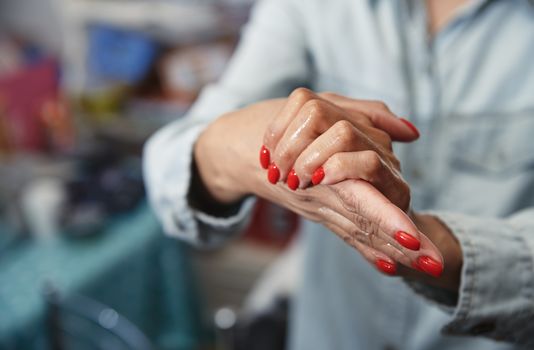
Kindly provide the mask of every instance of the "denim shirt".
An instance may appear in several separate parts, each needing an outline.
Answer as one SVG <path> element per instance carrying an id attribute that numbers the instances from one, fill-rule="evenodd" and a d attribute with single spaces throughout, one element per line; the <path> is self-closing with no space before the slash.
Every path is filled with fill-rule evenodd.
<path id="1" fill-rule="evenodd" d="M 290 349 L 508 349 L 534 346 L 534 6 L 527 0 L 473 0 L 456 12 L 454 18 L 432 38 L 428 35 L 426 13 L 423 0 L 259 0 L 228 71 L 219 82 L 206 88 L 187 116 L 165 127 L 151 138 L 145 147 L 145 176 L 150 199 L 167 233 L 199 245 L 216 245 L 239 232 L 247 222 L 253 200 L 246 200 L 236 215 L 224 218 L 213 217 L 190 206 L 187 201 L 192 147 L 199 133 L 214 119 L 224 113 L 261 100 L 288 95 L 297 86 L 307 86 L 317 91 L 330 91 L 360 99 L 383 100 L 397 114 L 411 120 L 421 131 L 421 138 L 412 144 L 394 145 L 405 177 L 411 186 L 414 210 L 431 212 L 450 228 L 461 244 L 464 259 L 459 296 L 452 303 L 442 291 L 422 285 L 380 275 L 355 252 L 321 225 L 306 221 L 300 226 L 306 255 L 299 291 L 291 309 Z"/>

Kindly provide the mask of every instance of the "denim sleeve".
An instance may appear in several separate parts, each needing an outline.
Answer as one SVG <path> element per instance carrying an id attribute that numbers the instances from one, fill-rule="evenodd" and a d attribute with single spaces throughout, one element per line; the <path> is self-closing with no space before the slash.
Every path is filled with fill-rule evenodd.
<path id="1" fill-rule="evenodd" d="M 415 290 L 435 302 L 451 315 L 451 320 L 442 330 L 443 334 L 456 335 L 476 335 L 527 346 L 534 346 L 534 209 L 527 209 L 505 219 L 481 218 L 452 213 L 435 212 L 431 213 L 447 225 L 459 240 L 463 254 L 463 265 L 459 293 L 454 299 L 446 291 L 411 283 Z"/>
<path id="2" fill-rule="evenodd" d="M 275 97 L 287 96 L 291 90 L 306 83 L 309 71 L 299 11 L 293 0 L 262 0 L 257 3 L 238 47 L 225 73 L 219 82 L 204 89 L 196 103 L 185 117 L 170 124 L 160 130 L 148 140 L 144 148 L 143 163 L 145 183 L 150 202 L 166 233 L 183 239 L 196 245 L 207 246 L 217 245 L 238 233 L 245 227 L 254 199 L 250 198 L 243 202 L 235 215 L 227 217 L 215 217 L 192 207 L 188 201 L 191 172 L 193 146 L 201 132 L 217 117 L 251 103 Z"/>

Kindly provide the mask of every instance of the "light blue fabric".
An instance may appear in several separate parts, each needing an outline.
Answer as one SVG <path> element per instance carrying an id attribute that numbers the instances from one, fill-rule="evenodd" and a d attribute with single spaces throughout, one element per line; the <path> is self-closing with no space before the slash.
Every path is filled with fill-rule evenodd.
<path id="1" fill-rule="evenodd" d="M 395 146 L 404 174 L 412 189 L 414 209 L 431 211 L 450 227 L 461 243 L 464 261 L 458 305 L 448 306 L 441 303 L 440 293 L 427 287 L 381 276 L 354 251 L 320 225 L 308 221 L 302 226 L 307 252 L 303 281 L 292 310 L 290 349 L 380 349 L 390 347 L 401 349 L 508 349 L 534 345 L 534 6 L 527 0 L 471 1 L 457 13 L 452 21 L 433 38 L 427 35 L 424 2 L 414 0 L 262 0 L 257 6 L 230 67 L 220 83 L 207 88 L 186 118 L 168 126 L 153 137 L 146 147 L 145 175 L 152 202 L 169 233 L 199 243 L 216 243 L 237 232 L 244 223 L 250 202 L 235 217 L 218 220 L 189 207 L 186 200 L 190 174 L 191 148 L 199 132 L 212 120 L 225 112 L 259 100 L 287 95 L 293 88 L 304 85 L 318 91 L 332 91 L 352 97 L 385 101 L 394 112 L 411 120 L 421 131 L 421 139 L 412 144 Z"/>

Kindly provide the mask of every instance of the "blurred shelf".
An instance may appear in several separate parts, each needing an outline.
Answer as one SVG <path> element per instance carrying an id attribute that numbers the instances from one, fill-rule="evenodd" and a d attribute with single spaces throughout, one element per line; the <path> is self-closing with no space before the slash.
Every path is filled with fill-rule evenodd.
<path id="1" fill-rule="evenodd" d="M 212 30 L 219 25 L 219 14 L 216 8 L 212 5 L 200 2 L 190 2 L 132 1 L 128 2 L 113 0 L 71 0 L 64 2 L 65 6 L 64 10 L 66 15 L 72 19 L 87 23 L 101 23 L 112 24 L 120 27 L 145 31 L 154 35 L 159 39 L 163 39 L 176 43 L 180 43 L 202 33 L 223 34 Z"/>
<path id="2" fill-rule="evenodd" d="M 104 121 L 89 123 L 92 125 L 86 125 L 85 130 L 90 129 L 92 136 L 109 139 L 126 144 L 137 145 L 142 145 L 151 135 L 162 127 L 184 116 L 187 111 L 190 107 L 190 104 L 167 101 L 162 101 L 139 99 L 132 99 L 127 102 L 123 113 L 103 116 Z M 89 114 L 79 114 L 80 119 L 88 121 L 96 117 Z"/>
<path id="3" fill-rule="evenodd" d="M 71 93 L 78 94 L 82 92 L 87 81 L 87 27 L 92 23 L 107 24 L 143 32 L 161 43 L 171 46 L 182 45 L 195 42 L 206 41 L 237 34 L 248 17 L 249 10 L 253 1 L 249 0 L 233 1 L 132 1 L 110 0 L 57 0 L 58 12 L 61 13 L 65 43 L 63 53 L 63 61 L 66 66 L 65 82 L 66 87 Z"/>

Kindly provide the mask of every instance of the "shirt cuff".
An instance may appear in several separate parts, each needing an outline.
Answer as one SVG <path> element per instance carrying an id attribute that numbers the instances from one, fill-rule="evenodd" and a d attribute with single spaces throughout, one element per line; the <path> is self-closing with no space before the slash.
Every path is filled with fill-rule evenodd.
<path id="1" fill-rule="evenodd" d="M 195 242 L 197 245 L 206 248 L 210 248 L 219 246 L 235 236 L 246 228 L 250 222 L 251 216 L 250 214 L 256 201 L 255 197 L 249 197 L 241 204 L 237 214 L 224 218 L 212 216 L 206 213 L 196 210 L 192 210 L 195 221 L 193 223 L 197 225 L 198 236 Z"/>
<path id="2" fill-rule="evenodd" d="M 238 233 L 248 224 L 251 210 L 255 202 L 255 198 L 248 198 L 241 204 L 236 214 L 228 217 L 215 217 L 190 206 L 188 199 L 188 195 L 191 176 L 191 165 L 194 145 L 199 135 L 206 127 L 208 123 L 199 123 L 186 125 L 182 123 L 167 126 L 151 138 L 145 147 L 144 164 L 145 181 L 151 203 L 163 226 L 165 233 L 180 238 L 197 247 L 208 248 L 219 245 Z"/>
<path id="3" fill-rule="evenodd" d="M 447 299 L 443 291 L 420 284 L 411 284 L 412 288 L 440 305 L 443 309 L 451 314 L 451 319 L 442 330 L 443 334 L 484 336 L 497 340 L 503 340 L 525 345 L 534 344 L 534 339 L 531 335 L 534 330 L 533 315 L 534 287 L 533 262 L 529 247 L 524 238 L 526 228 L 514 227 L 509 221 L 490 218 L 484 219 L 458 214 L 434 212 L 430 214 L 440 219 L 458 239 L 463 253 L 463 264 L 459 289 L 456 304 L 452 303 L 451 294 Z"/>

